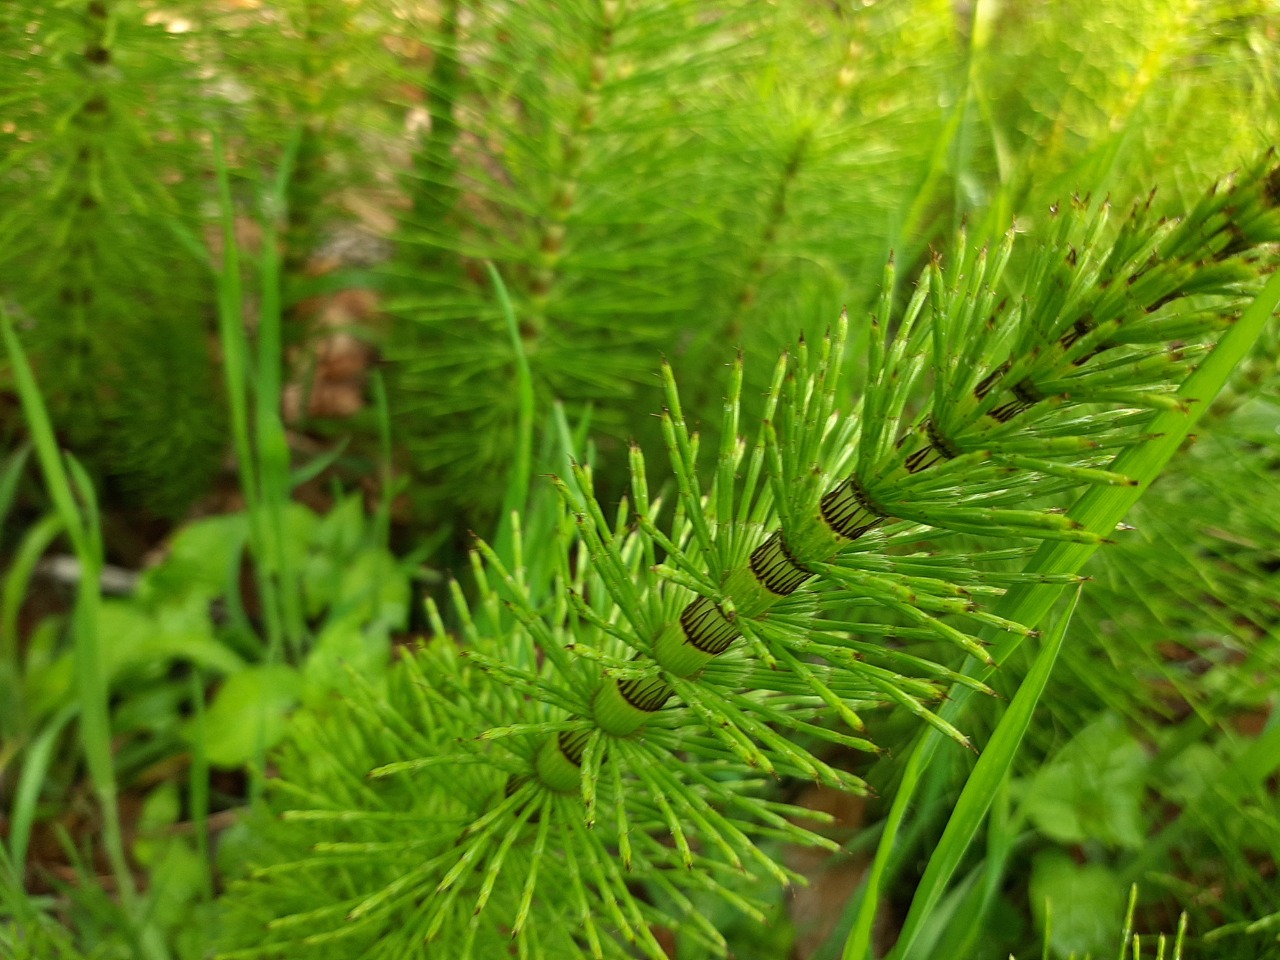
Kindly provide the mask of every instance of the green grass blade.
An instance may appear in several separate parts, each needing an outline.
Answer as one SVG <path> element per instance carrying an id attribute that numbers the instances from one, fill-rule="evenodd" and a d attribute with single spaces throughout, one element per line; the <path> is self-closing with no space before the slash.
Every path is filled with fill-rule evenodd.
<path id="1" fill-rule="evenodd" d="M 384 549 L 389 549 L 392 505 L 397 492 L 393 470 L 393 452 L 391 432 L 391 418 L 389 401 L 385 383 L 380 371 L 374 370 L 370 379 L 370 385 L 376 413 L 379 443 L 379 498 L 374 517 L 373 544 Z"/>
<path id="2" fill-rule="evenodd" d="M 524 510 L 529 498 L 532 467 L 532 453 L 535 412 L 535 396 L 532 376 L 513 305 L 505 285 L 496 267 L 491 263 L 486 263 L 511 340 L 516 366 L 518 401 L 518 421 L 516 435 L 516 445 L 503 501 L 496 546 L 499 556 L 507 558 L 510 551 L 512 512 Z"/>
<path id="3" fill-rule="evenodd" d="M 350 437 L 343 437 L 331 449 L 319 454 L 312 459 L 290 471 L 289 478 L 290 489 L 294 490 L 319 476 L 331 467 L 345 454 L 350 443 Z"/>
<path id="4" fill-rule="evenodd" d="M 50 513 L 28 529 L 11 559 L 0 589 L 0 672 L 1 689 L 15 691 L 0 708 L 0 734 L 7 740 L 23 729 L 22 716 L 22 689 L 19 685 L 23 672 L 19 654 L 18 633 L 18 616 L 31 578 L 40 559 L 63 529 L 62 518 L 56 513 Z M 0 749 L 0 771 L 5 765 L 4 760 L 10 755 L 8 749 Z"/>
<path id="5" fill-rule="evenodd" d="M 1045 636 L 1042 648 L 967 779 L 942 836 L 934 850 L 914 897 L 891 957 L 900 960 L 909 952 L 923 925 L 942 898 L 953 875 L 962 860 L 988 811 L 998 789 L 1008 775 L 1035 710 L 1046 687 L 1080 594 L 1078 589 L 1068 608 L 1051 631 Z"/>
<path id="6" fill-rule="evenodd" d="M 250 530 L 250 545 L 254 558 L 266 625 L 268 649 L 278 649 L 283 642 L 283 627 L 278 614 L 274 584 L 264 570 L 264 521 L 257 470 L 250 427 L 249 390 L 253 362 L 244 323 L 240 251 L 236 235 L 236 214 L 221 135 L 213 133 L 213 155 L 218 198 L 221 216 L 223 256 L 220 268 L 215 267 L 219 340 L 236 465 Z"/>
<path id="7" fill-rule="evenodd" d="M 938 948 L 940 956 L 973 957 L 986 931 L 988 918 L 1001 890 L 1006 869 L 1018 838 L 1018 826 L 1011 821 L 1010 808 L 1010 783 L 1007 777 L 998 787 L 986 820 L 986 852 L 979 869 L 982 875 L 981 882 L 968 902 L 960 906 L 956 913 L 956 921 L 947 927 Z"/>
<path id="8" fill-rule="evenodd" d="M 196 844 L 199 860 L 203 867 L 201 878 L 201 902 L 207 905 L 212 901 L 214 895 L 213 868 L 208 817 L 210 808 L 209 785 L 210 770 L 205 751 L 206 730 L 205 721 L 205 682 L 197 668 L 189 678 L 190 693 L 194 710 L 191 766 L 189 773 L 190 805 L 190 817 L 195 829 Z"/>
<path id="9" fill-rule="evenodd" d="M 80 710 L 80 734 L 86 762 L 103 817 L 103 844 L 112 869 L 122 903 L 129 914 L 137 914 L 137 892 L 125 855 L 118 808 L 118 795 L 112 751 L 107 679 L 98 631 L 98 613 L 101 600 L 102 543 L 96 522 L 97 510 L 92 489 L 82 468 L 70 460 L 71 476 L 59 449 L 53 428 L 33 371 L 6 312 L 0 309 L 0 331 L 12 363 L 14 382 L 50 498 L 73 545 L 82 572 L 72 621 L 75 688 Z M 146 955 L 152 959 L 166 955 L 161 947 L 149 947 Z M 84 499 L 84 508 L 77 501 L 72 482 Z"/>
<path id="10" fill-rule="evenodd" d="M 250 438 L 248 410 L 248 385 L 251 362 L 242 312 L 243 295 L 239 251 L 235 228 L 235 210 L 230 187 L 230 180 L 220 135 L 214 132 L 213 153 L 221 216 L 223 255 L 221 267 L 215 267 L 219 333 L 233 442 L 242 489 L 252 524 L 256 514 L 255 506 L 257 485 L 253 472 L 254 463 Z"/>
<path id="11" fill-rule="evenodd" d="M 81 509 L 84 513 L 84 532 L 89 545 L 90 554 L 98 561 L 100 577 L 105 555 L 100 515 L 94 486 L 87 470 L 69 450 L 64 453 L 64 461 Z"/>
<path id="12" fill-rule="evenodd" d="M 290 498 L 290 454 L 282 417 L 283 323 L 282 283 L 279 244 L 279 222 L 286 214 L 286 194 L 301 136 L 301 130 L 295 130 L 264 203 L 259 271 L 261 301 L 257 334 L 256 370 L 253 385 L 255 434 L 260 504 L 263 514 L 261 552 L 256 560 L 267 568 L 264 580 L 272 585 L 265 599 L 274 610 L 286 646 L 295 658 L 301 658 L 306 632 L 300 586 L 286 546 L 285 512 Z M 278 659 L 278 649 L 271 658 Z"/>
<path id="13" fill-rule="evenodd" d="M 17 485 L 30 454 L 31 448 L 30 444 L 24 443 L 15 451 L 9 457 L 0 473 L 0 533 L 1 533 L 16 494 Z"/>
<path id="14" fill-rule="evenodd" d="M 63 707 L 27 747 L 16 789 L 10 822 L 9 849 L 15 868 L 21 871 L 24 865 L 32 828 L 34 824 L 39 795 L 52 759 L 53 750 L 64 727 L 78 713 L 78 704 L 72 703 Z"/>
<path id="15" fill-rule="evenodd" d="M 1132 487 L 1091 487 L 1068 513 L 1088 530 L 1103 535 L 1109 534 L 1155 479 L 1241 361 L 1246 356 L 1280 303 L 1280 272 L 1272 276 L 1256 299 L 1177 392 L 1185 404 L 1180 408 L 1162 411 L 1153 417 L 1148 431 L 1152 438 L 1124 451 L 1109 468 L 1139 481 Z M 883 836 L 868 874 L 854 926 L 845 945 L 843 960 L 863 960 L 871 955 L 871 940 L 877 905 L 891 859 L 895 856 L 895 841 L 927 767 L 943 738 L 931 730 L 922 733 L 911 750 L 885 824 Z M 1009 591 L 995 609 L 995 614 L 1033 627 L 1045 616 L 1061 590 L 1052 584 L 1020 584 Z M 1098 545 L 1057 541 L 1044 543 L 1028 563 L 1027 572 L 1044 574 L 1075 573 L 1095 551 Z M 954 724 L 964 710 L 971 694 L 967 688 L 956 690 L 938 714 Z M 1003 662 L 1024 639 L 1019 636 L 1007 636 L 991 649 L 997 664 Z M 965 671 L 984 678 L 991 671 L 971 662 Z"/>
<path id="16" fill-rule="evenodd" d="M 56 511 L 63 521 L 76 553 L 83 558 L 91 552 L 79 507 L 75 500 L 70 481 L 66 473 L 57 439 L 32 369 L 17 337 L 7 313 L 0 307 L 0 328 L 12 365 L 14 382 L 40 466 L 45 477 L 47 489 Z"/>

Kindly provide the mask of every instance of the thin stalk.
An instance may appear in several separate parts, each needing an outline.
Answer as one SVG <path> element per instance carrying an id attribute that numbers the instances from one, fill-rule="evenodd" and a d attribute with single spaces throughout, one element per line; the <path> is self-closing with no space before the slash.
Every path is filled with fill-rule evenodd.
<path id="1" fill-rule="evenodd" d="M 300 656 L 304 642 L 305 626 L 299 585 L 286 547 L 285 512 L 290 497 L 289 452 L 281 415 L 281 404 L 283 355 L 281 285 L 277 223 L 288 214 L 285 207 L 288 186 L 304 132 L 300 127 L 291 140 L 266 203 L 260 260 L 261 302 L 258 332 L 257 368 L 255 380 L 255 433 L 260 502 L 263 508 L 269 536 L 264 544 L 266 555 L 258 558 L 276 578 L 274 601 L 278 604 L 285 645 L 295 657 Z"/>
<path id="2" fill-rule="evenodd" d="M 987 46 L 990 30 L 985 25 L 989 19 L 986 0 L 978 0 L 973 5 L 970 17 L 963 87 L 934 146 L 929 165 L 917 188 L 910 192 L 911 201 L 903 213 L 897 241 L 898 252 L 902 263 L 909 265 L 915 263 L 928 241 L 920 236 L 923 225 L 938 197 L 939 186 L 949 176 L 957 181 L 963 171 L 952 168 L 964 159 L 962 147 L 974 103 L 979 101 L 977 65 Z"/>
<path id="3" fill-rule="evenodd" d="M 112 67 L 112 12 L 109 0 L 89 0 L 84 7 L 85 40 L 81 53 L 86 84 L 83 100 L 72 116 L 74 158 L 63 184 L 72 186 L 61 199 L 68 216 L 63 227 L 68 257 L 58 298 L 72 318 L 62 374 L 70 389 L 72 409 L 87 410 L 92 400 L 92 339 L 89 333 L 89 318 L 96 300 L 97 276 L 94 247 L 95 220 L 101 221 L 103 198 L 102 173 L 105 163 L 105 140 L 113 121 L 109 92 L 112 85 L 104 80 Z"/>
<path id="4" fill-rule="evenodd" d="M 459 0 L 448 0 L 441 5 L 438 31 L 432 44 L 433 59 L 430 74 L 425 83 L 425 97 L 430 120 L 429 133 L 413 159 L 414 181 L 409 188 L 413 223 L 439 236 L 449 234 L 449 223 L 460 193 L 457 183 L 457 161 L 453 153 L 459 132 L 455 111 L 461 93 L 462 73 L 458 57 L 460 5 Z M 457 261 L 450 258 L 443 244 L 437 240 L 412 260 L 418 270 L 427 275 L 456 269 Z"/>
<path id="5" fill-rule="evenodd" d="M 524 509 L 529 497 L 532 468 L 532 451 L 535 409 L 536 402 L 532 375 L 514 309 L 506 287 L 496 267 L 491 262 L 486 264 L 511 339 L 516 369 L 516 382 L 519 402 L 515 452 L 503 502 L 496 546 L 500 556 L 509 557 L 514 524 L 513 513 Z"/>
<path id="6" fill-rule="evenodd" d="M 189 773 L 190 815 L 194 828 L 198 860 L 206 868 L 201 871 L 200 897 L 203 904 L 210 904 L 214 896 L 209 824 L 209 767 L 204 748 L 206 740 L 205 711 L 205 681 L 197 668 L 192 673 L 189 679 L 194 715 L 193 719 L 194 729 L 191 764 Z"/>
<path id="7" fill-rule="evenodd" d="M 385 383 L 379 371 L 375 370 L 369 380 L 376 409 L 379 441 L 379 499 L 373 522 L 373 543 L 380 548 L 389 549 L 390 541 L 390 528 L 392 504 L 395 496 L 393 468 L 393 452 L 391 436 L 390 410 Z"/>
<path id="8" fill-rule="evenodd" d="M 260 558 L 264 556 L 264 535 L 262 514 L 259 503 L 256 466 L 249 424 L 248 385 L 251 357 L 242 314 L 243 295 L 239 251 L 235 230 L 235 212 L 230 190 L 229 177 L 220 136 L 215 131 L 213 149 L 223 232 L 223 260 L 221 268 L 213 267 L 216 280 L 219 335 L 237 469 L 248 521 L 251 553 Z M 282 643 L 283 630 L 274 601 L 274 587 L 263 565 L 259 562 L 256 573 L 262 599 L 269 649 Z"/>
<path id="9" fill-rule="evenodd" d="M 31 451 L 30 443 L 22 443 L 8 458 L 0 470 L 0 533 L 2 533 L 5 521 L 14 501 L 18 483 L 20 479 Z"/>
<path id="10" fill-rule="evenodd" d="M 40 559 L 65 528 L 61 517 L 55 512 L 46 515 L 28 530 L 10 559 L 0 590 L 0 681 L 4 682 L 0 688 L 13 691 L 0 710 L 0 734 L 16 743 L 24 727 L 24 692 L 20 682 L 23 674 L 18 637 L 18 617 L 31 578 Z M 6 744 L 0 751 L 0 771 L 4 770 L 11 748 Z"/>
<path id="11" fill-rule="evenodd" d="M 603 4 L 599 9 L 601 17 L 593 46 L 588 58 L 591 68 L 578 92 L 578 104 L 568 130 L 560 139 L 559 168 L 554 175 L 547 205 L 538 217 L 537 246 L 532 253 L 533 270 L 529 288 L 528 309 L 524 318 L 526 338 L 535 341 L 543 335 L 552 319 L 547 312 L 555 288 L 562 278 L 561 260 L 566 246 L 566 228 L 577 201 L 578 179 L 581 174 L 588 144 L 596 128 L 604 86 L 608 77 L 620 5 Z"/>
<path id="12" fill-rule="evenodd" d="M 41 732 L 27 744 L 15 791 L 9 826 L 9 852 L 16 869 L 22 870 L 25 866 L 27 849 L 35 821 L 40 792 L 52 761 L 54 749 L 64 728 L 79 713 L 79 704 L 73 702 L 65 706 L 47 722 Z"/>

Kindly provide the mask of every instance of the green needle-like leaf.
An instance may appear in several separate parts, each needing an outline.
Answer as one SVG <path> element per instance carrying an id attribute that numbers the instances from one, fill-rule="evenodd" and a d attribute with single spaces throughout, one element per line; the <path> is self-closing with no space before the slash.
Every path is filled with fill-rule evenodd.
<path id="1" fill-rule="evenodd" d="M 1046 633 L 1036 658 L 969 775 L 941 837 L 934 849 L 916 892 L 891 957 L 897 960 L 907 956 L 924 923 L 946 892 L 947 886 L 977 833 L 1002 782 L 1008 777 L 1019 748 L 1048 682 L 1080 595 L 1078 590 L 1056 624 Z"/>

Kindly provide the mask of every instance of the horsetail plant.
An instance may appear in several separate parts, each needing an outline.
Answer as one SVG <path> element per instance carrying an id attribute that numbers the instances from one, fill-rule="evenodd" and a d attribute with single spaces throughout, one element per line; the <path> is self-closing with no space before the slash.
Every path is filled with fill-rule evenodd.
<path id="1" fill-rule="evenodd" d="M 476 542 L 474 600 L 451 584 L 457 631 L 428 603 L 434 639 L 405 657 L 381 690 L 353 676 L 354 692 L 329 715 L 302 716 L 271 793 L 280 817 L 260 824 L 259 867 L 234 889 L 227 960 L 284 956 L 416 957 L 429 941 L 454 957 L 667 957 L 654 929 L 670 926 L 715 953 L 728 949 L 723 935 L 697 908 L 709 894 L 763 920 L 748 880 L 797 881 L 769 850 L 777 840 L 838 849 L 816 830 L 823 816 L 773 799 L 770 780 L 796 777 L 863 794 L 867 784 L 838 764 L 843 751 L 875 752 L 859 714 L 879 705 L 900 706 L 966 748 L 969 739 L 929 707 L 954 687 L 990 692 L 954 660 L 992 661 L 978 635 L 1034 636 L 1034 627 L 994 615 L 988 605 L 1014 585 L 1078 583 L 1073 571 L 1015 573 L 1008 568 L 1037 541 L 1102 542 L 1053 504 L 1086 485 L 1136 486 L 1140 480 L 1109 468 L 1115 452 L 1145 439 L 1152 413 L 1178 406 L 1177 385 L 1273 264 L 1266 246 L 1280 239 L 1280 171 L 1270 157 L 1212 190 L 1180 221 L 1156 221 L 1147 200 L 1114 227 L 1108 206 L 1077 201 L 1054 213 L 1048 237 L 1022 259 L 1012 231 L 990 249 L 959 240 L 950 258 L 934 257 L 899 310 L 891 261 L 876 314 L 854 332 L 865 344 L 866 384 L 851 413 L 842 410 L 841 384 L 851 326 L 843 315 L 824 339 L 779 360 L 754 436 L 740 434 L 741 358 L 733 364 L 709 486 L 699 475 L 699 436 L 685 421 L 674 374 L 664 362 L 662 423 L 672 482 L 651 493 L 643 451 L 631 448 L 631 495 L 613 509 L 594 496 L 591 467 L 580 463 L 555 480 L 560 508 L 534 556 L 517 523 L 508 550 Z"/>

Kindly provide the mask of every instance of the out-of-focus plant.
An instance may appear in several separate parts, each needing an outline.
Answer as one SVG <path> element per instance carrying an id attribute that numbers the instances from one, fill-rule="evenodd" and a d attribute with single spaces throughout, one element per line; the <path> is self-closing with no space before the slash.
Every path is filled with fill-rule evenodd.
<path id="1" fill-rule="evenodd" d="M 124 484 L 136 501 L 159 513 L 178 514 L 209 485 L 220 455 L 223 418 L 208 347 L 209 315 L 200 300 L 200 265 L 167 227 L 173 218 L 195 222 L 204 199 L 207 151 L 199 135 L 196 69 L 180 55 L 177 37 L 148 22 L 142 7 L 128 0 L 85 0 L 71 3 L 6 4 L 0 14 L 6 44 L 18 43 L 0 62 L 0 86 L 6 90 L 0 142 L 0 294 L 13 310 L 38 366 L 58 373 L 48 397 L 56 425 L 93 472 Z"/>
<path id="2" fill-rule="evenodd" d="M 434 55 L 422 78 L 430 120 L 407 187 L 412 204 L 401 220 L 401 295 L 392 302 L 400 429 L 425 475 L 415 494 L 490 516 L 497 499 L 491 474 L 503 467 L 517 424 L 511 381 L 515 360 L 483 261 L 493 261 L 510 289 L 541 410 L 555 397 L 574 410 L 593 404 L 593 422 L 616 437 L 646 431 L 633 409 L 653 402 L 652 357 L 665 350 L 692 370 L 716 365 L 726 343 L 742 342 L 754 369 L 797 331 L 820 335 L 816 317 L 835 314 L 842 302 L 870 303 L 884 255 L 917 186 L 924 189 L 914 232 L 925 232 L 934 212 L 926 173 L 941 124 L 936 103 L 952 61 L 949 17 L 943 4 L 919 4 L 914 18 L 903 5 L 834 11 L 815 5 L 702 4 L 676 0 L 642 4 L 613 1 L 578 5 L 444 3 L 427 38 Z M 691 390 L 692 415 L 714 421 L 717 400 Z M 756 380 L 746 395 L 752 407 L 765 384 Z M 617 446 L 602 451 L 613 464 L 623 460 Z"/>
<path id="3" fill-rule="evenodd" d="M 1165 3 L 1150 0 L 1121 4 L 1070 1 L 1059 3 L 977 3 L 975 28 L 986 37 L 984 54 L 975 66 L 974 149 L 991 171 L 981 189 L 1000 191 L 992 198 L 1003 228 L 1011 214 L 1038 216 L 1052 203 L 1064 201 L 1074 193 L 1132 195 L 1156 187 L 1158 208 L 1171 214 L 1194 198 L 1204 181 L 1277 141 L 1280 125 L 1274 106 L 1280 96 L 1280 16 L 1271 4 L 1249 0 L 1217 0 L 1207 3 Z"/>

